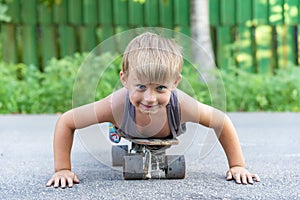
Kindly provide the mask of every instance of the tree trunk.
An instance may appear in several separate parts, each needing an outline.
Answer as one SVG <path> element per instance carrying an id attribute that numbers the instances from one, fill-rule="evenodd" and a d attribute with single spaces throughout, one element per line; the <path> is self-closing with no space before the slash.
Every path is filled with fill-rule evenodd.
<path id="1" fill-rule="evenodd" d="M 215 69 L 214 54 L 212 48 L 210 35 L 209 16 L 209 0 L 190 0 L 191 12 L 191 17 L 190 15 L 191 23 L 191 30 L 193 41 L 192 45 L 193 59 L 194 64 L 199 65 L 200 69 L 201 69 L 202 73 L 208 72 Z"/>

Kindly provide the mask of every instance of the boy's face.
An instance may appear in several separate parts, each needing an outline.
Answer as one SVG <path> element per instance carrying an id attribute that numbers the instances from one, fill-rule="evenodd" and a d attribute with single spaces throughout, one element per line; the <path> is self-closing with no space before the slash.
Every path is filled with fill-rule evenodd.
<path id="1" fill-rule="evenodd" d="M 138 79 L 134 73 L 129 73 L 128 77 L 125 76 L 123 72 L 120 73 L 122 84 L 128 89 L 130 101 L 137 111 L 144 114 L 154 114 L 167 105 L 170 99 L 171 93 L 175 88 L 177 84 L 176 82 L 168 83 L 151 83 L 144 81 Z"/>

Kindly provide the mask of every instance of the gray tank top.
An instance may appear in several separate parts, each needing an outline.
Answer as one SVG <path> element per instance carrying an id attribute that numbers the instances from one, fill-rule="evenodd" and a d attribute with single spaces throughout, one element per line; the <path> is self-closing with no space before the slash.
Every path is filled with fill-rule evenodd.
<path id="1" fill-rule="evenodd" d="M 138 138 L 142 136 L 138 133 L 136 129 L 135 118 L 135 108 L 131 103 L 129 99 L 129 93 L 127 92 L 125 103 L 122 120 L 121 125 L 120 127 L 115 127 L 115 128 L 117 132 L 121 137 L 130 138 Z M 166 107 L 167 108 L 167 112 L 168 120 L 171 132 L 169 136 L 166 138 L 175 138 L 177 137 L 186 131 L 186 127 L 185 123 L 181 124 L 180 123 L 180 110 L 176 90 L 174 90 L 171 94 L 170 100 Z"/>

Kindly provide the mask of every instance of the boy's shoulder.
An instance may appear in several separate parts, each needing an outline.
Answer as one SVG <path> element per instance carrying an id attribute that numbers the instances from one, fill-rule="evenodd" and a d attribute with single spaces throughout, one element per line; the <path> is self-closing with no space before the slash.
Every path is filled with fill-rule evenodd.
<path id="1" fill-rule="evenodd" d="M 195 99 L 189 95 L 185 92 L 177 88 L 176 90 L 176 94 L 180 104 L 181 103 L 183 102 L 187 99 Z"/>
<path id="2" fill-rule="evenodd" d="M 181 90 L 177 89 L 177 93 L 180 110 L 181 116 L 181 123 L 192 122 L 198 122 L 199 116 L 199 106 L 200 102 L 185 92 Z"/>
<path id="3" fill-rule="evenodd" d="M 126 96 L 128 92 L 128 90 L 124 87 L 121 88 L 117 90 L 110 94 L 113 96 L 120 97 L 126 97 Z"/>
<path id="4" fill-rule="evenodd" d="M 112 112 L 115 122 L 117 122 L 117 124 L 120 124 L 122 119 L 124 107 L 126 102 L 127 90 L 126 88 L 122 88 L 112 93 L 109 97 L 110 104 L 111 106 Z"/>

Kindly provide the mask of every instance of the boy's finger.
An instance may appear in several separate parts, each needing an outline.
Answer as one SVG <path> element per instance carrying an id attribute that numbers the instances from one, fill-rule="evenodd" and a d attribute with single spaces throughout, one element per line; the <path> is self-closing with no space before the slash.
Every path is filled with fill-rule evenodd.
<path id="1" fill-rule="evenodd" d="M 232 173 L 229 171 L 228 171 L 226 176 L 226 180 L 232 180 Z"/>
<path id="2" fill-rule="evenodd" d="M 50 187 L 53 183 L 54 181 L 52 177 L 46 184 L 47 187 Z"/>
<path id="3" fill-rule="evenodd" d="M 245 175 L 241 175 L 241 179 L 243 184 L 248 184 L 247 176 Z"/>
<path id="4" fill-rule="evenodd" d="M 60 180 L 61 184 L 61 188 L 63 188 L 63 190 L 66 186 L 66 179 L 65 178 L 61 178 L 61 182 Z"/>
<path id="5" fill-rule="evenodd" d="M 250 175 L 248 175 L 247 178 L 249 183 L 252 184 L 253 184 L 253 177 Z"/>
<path id="6" fill-rule="evenodd" d="M 80 183 L 80 181 L 77 176 L 78 175 L 74 174 L 74 179 L 73 179 L 75 183 Z"/>
<path id="7" fill-rule="evenodd" d="M 67 180 L 68 184 L 69 189 L 70 188 L 73 187 L 73 179 L 69 177 Z"/>
<path id="8" fill-rule="evenodd" d="M 234 178 L 236 182 L 236 183 L 240 184 L 241 182 L 241 175 L 240 174 L 236 174 L 234 177 Z"/>
<path id="9" fill-rule="evenodd" d="M 260 178 L 257 174 L 253 174 L 252 177 L 255 178 L 256 181 L 259 182 L 260 182 Z"/>
<path id="10" fill-rule="evenodd" d="M 59 186 L 60 179 L 59 178 L 55 178 L 54 183 L 54 187 L 56 188 L 60 187 Z"/>

